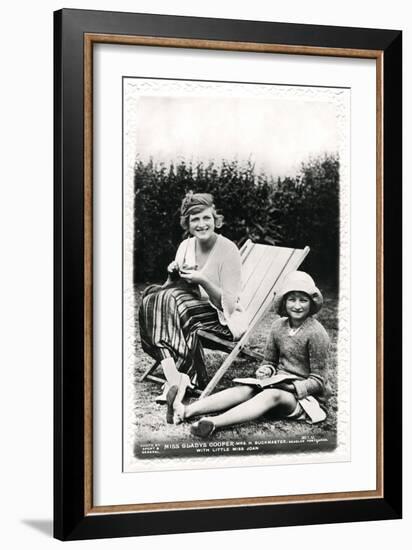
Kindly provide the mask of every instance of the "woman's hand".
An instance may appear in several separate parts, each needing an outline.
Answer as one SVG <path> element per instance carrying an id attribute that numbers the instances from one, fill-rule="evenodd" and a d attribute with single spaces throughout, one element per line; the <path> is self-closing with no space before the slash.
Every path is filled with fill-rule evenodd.
<path id="1" fill-rule="evenodd" d="M 174 260 L 167 266 L 167 272 L 171 274 L 172 273 L 177 272 L 179 271 L 179 267 L 178 263 Z"/>
<path id="2" fill-rule="evenodd" d="M 220 310 L 222 310 L 221 302 L 221 298 L 222 294 L 220 288 L 209 280 L 202 272 L 195 269 L 182 268 L 179 272 L 181 278 L 193 284 L 197 284 L 201 286 L 208 296 L 210 301 L 214 306 Z"/>
<path id="3" fill-rule="evenodd" d="M 258 379 L 262 379 L 269 378 L 276 374 L 276 369 L 271 365 L 263 365 L 259 366 L 255 373 L 255 377 Z"/>
<path id="4" fill-rule="evenodd" d="M 202 274 L 202 273 L 196 270 L 181 269 L 179 273 L 181 278 L 193 284 L 198 284 L 203 285 L 205 281 L 205 277 Z"/>

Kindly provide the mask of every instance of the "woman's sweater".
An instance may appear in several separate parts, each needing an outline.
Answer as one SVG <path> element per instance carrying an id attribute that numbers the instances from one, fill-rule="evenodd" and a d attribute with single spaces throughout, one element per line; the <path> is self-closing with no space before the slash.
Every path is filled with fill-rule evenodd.
<path id="1" fill-rule="evenodd" d="M 221 301 L 222 309 L 216 308 L 220 321 L 222 325 L 227 325 L 233 335 L 234 339 L 240 338 L 247 328 L 248 324 L 247 320 L 239 299 L 242 287 L 241 270 L 241 260 L 240 253 L 236 245 L 231 241 L 222 235 L 218 235 L 216 242 L 206 262 L 200 271 L 210 282 L 219 287 L 222 295 Z M 187 239 L 180 244 L 176 254 L 176 260 L 181 269 L 184 265 L 192 266 L 196 265 L 195 242 L 195 238 L 193 237 Z M 215 307 L 202 287 L 200 287 L 201 299 L 208 300 L 214 308 Z"/>
<path id="2" fill-rule="evenodd" d="M 272 365 L 276 368 L 277 373 L 290 373 L 300 377 L 293 382 L 298 400 L 311 395 L 318 397 L 321 402 L 328 398 L 331 392 L 328 381 L 329 351 L 330 342 L 328 334 L 322 325 L 310 315 L 293 335 L 287 316 L 277 319 L 272 326 L 265 350 L 264 361 Z"/>

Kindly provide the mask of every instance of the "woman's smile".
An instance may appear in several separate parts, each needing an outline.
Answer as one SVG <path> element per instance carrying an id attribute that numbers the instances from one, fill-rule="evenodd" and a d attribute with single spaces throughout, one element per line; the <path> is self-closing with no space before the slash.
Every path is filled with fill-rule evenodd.
<path id="1" fill-rule="evenodd" d="M 201 227 L 203 228 L 197 228 L 195 231 L 195 233 L 203 235 L 207 233 L 208 232 L 210 228 L 206 227 L 206 228 Z"/>
<path id="2" fill-rule="evenodd" d="M 189 224 L 189 230 L 192 235 L 198 238 L 203 240 L 208 239 L 214 234 L 215 225 L 213 213 L 211 208 L 207 208 L 202 211 L 196 214 L 190 215 Z"/>

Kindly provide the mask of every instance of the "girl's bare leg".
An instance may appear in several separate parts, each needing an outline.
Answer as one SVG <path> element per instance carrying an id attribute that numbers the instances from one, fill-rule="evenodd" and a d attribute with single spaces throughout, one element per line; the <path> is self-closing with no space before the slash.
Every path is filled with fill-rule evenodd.
<path id="1" fill-rule="evenodd" d="M 275 407 L 280 414 L 286 416 L 294 411 L 298 402 L 292 393 L 278 389 L 266 389 L 247 400 L 219 415 L 206 419 L 212 421 L 215 427 L 222 427 L 241 423 L 257 419 L 267 412 Z"/>
<path id="2" fill-rule="evenodd" d="M 186 406 L 182 412 L 185 419 L 199 415 L 226 410 L 250 399 L 255 394 L 255 390 L 249 386 L 235 386 L 221 391 L 194 402 Z"/>

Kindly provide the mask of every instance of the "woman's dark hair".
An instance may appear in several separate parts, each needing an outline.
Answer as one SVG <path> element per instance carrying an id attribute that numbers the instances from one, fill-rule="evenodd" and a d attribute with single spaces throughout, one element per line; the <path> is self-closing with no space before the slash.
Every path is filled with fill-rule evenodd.
<path id="1" fill-rule="evenodd" d="M 197 214 L 207 208 L 211 208 L 215 223 L 215 228 L 220 228 L 223 224 L 223 215 L 217 214 L 212 195 L 208 193 L 194 193 L 189 191 L 183 200 L 181 206 L 181 212 L 180 223 L 182 228 L 187 232 L 189 228 L 189 221 L 190 215 Z"/>

